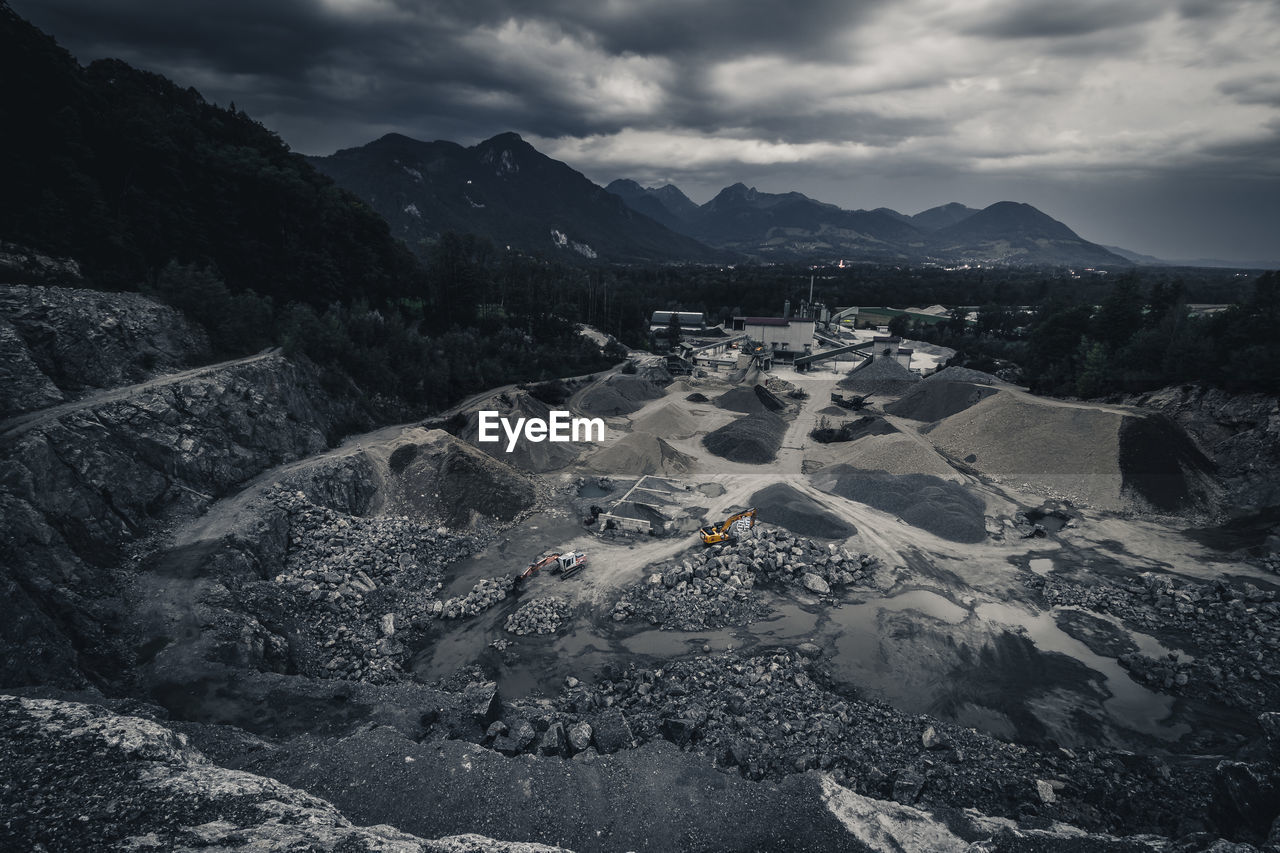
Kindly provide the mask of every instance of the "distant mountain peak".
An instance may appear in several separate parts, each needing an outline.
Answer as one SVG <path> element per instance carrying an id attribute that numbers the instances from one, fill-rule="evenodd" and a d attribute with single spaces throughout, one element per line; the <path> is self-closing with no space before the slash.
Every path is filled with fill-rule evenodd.
<path id="1" fill-rule="evenodd" d="M 515 133 L 507 131 L 467 148 L 450 143 L 418 141 L 391 135 L 362 147 L 311 160 L 320 170 L 361 197 L 386 218 L 393 232 L 421 254 L 446 231 L 484 235 L 498 246 L 526 252 L 573 252 L 583 257 L 625 261 L 674 260 L 703 260 L 718 256 L 713 251 L 670 228 L 657 218 L 638 214 L 616 194 L 607 193 L 571 167 L 543 154 Z"/>

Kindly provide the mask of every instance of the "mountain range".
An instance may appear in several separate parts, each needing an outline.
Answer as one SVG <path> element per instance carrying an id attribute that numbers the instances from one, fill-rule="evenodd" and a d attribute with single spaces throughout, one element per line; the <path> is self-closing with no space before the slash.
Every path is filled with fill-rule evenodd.
<path id="1" fill-rule="evenodd" d="M 497 245 L 526 252 L 554 253 L 585 259 L 603 258 L 612 261 L 712 261 L 724 254 L 674 231 L 628 205 L 565 164 L 540 153 L 515 133 L 503 133 L 469 148 L 447 141 L 422 142 L 393 132 L 361 147 L 341 150 L 330 156 L 309 158 L 313 166 L 362 198 L 389 222 L 393 233 L 422 255 L 443 231 L 484 235 Z"/>
<path id="2" fill-rule="evenodd" d="M 952 202 L 910 216 L 891 209 L 849 210 L 794 192 L 775 194 L 734 183 L 700 206 L 674 185 L 647 188 L 630 179 L 619 179 L 602 188 L 566 164 L 546 156 L 516 134 L 506 132 L 468 148 L 448 141 L 423 142 L 392 133 L 366 145 L 308 159 L 317 169 L 364 200 L 390 223 L 393 233 L 422 255 L 446 230 L 486 236 L 500 247 L 521 251 L 618 262 L 653 261 L 713 262 L 731 260 L 929 262 L 1128 266 L 1132 259 L 1081 238 L 1069 227 L 1029 205 L 1006 201 L 979 210 Z"/>

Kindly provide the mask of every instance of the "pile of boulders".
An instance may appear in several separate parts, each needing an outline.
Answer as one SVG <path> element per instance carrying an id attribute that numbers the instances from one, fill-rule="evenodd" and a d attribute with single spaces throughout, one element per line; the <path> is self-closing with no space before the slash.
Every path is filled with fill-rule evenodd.
<path id="1" fill-rule="evenodd" d="M 1159 659 L 1130 654 L 1120 659 L 1135 679 L 1152 687 L 1178 693 L 1190 691 L 1242 708 L 1257 710 L 1275 707 L 1280 700 L 1280 603 L 1274 590 L 1263 590 L 1250 583 L 1230 584 L 1222 580 L 1202 582 L 1149 571 L 1127 582 L 1098 577 L 1081 584 L 1058 576 L 1031 579 L 1049 606 L 1074 606 L 1117 616 L 1128 626 L 1193 652 L 1195 661 Z"/>
<path id="2" fill-rule="evenodd" d="M 1265 556 L 1260 560 L 1260 564 L 1263 569 L 1273 574 L 1280 575 L 1280 553 L 1273 552 Z"/>
<path id="3" fill-rule="evenodd" d="M 752 573 L 757 584 L 761 582 L 803 587 L 810 592 L 820 595 L 830 594 L 834 589 L 869 582 L 875 559 L 867 555 L 855 555 L 834 544 L 823 545 L 807 538 L 794 535 L 781 528 L 755 528 L 754 534 L 715 549 L 704 550 L 696 559 L 705 561 L 709 566 L 733 569 L 742 565 Z"/>
<path id="4" fill-rule="evenodd" d="M 760 584 L 797 587 L 819 596 L 830 596 L 843 587 L 869 583 L 875 560 L 868 555 L 855 555 L 834 544 L 823 545 L 778 528 L 755 528 L 749 535 L 721 545 L 692 551 L 677 560 L 659 564 L 646 579 L 630 587 L 612 609 L 612 618 L 620 623 L 635 617 L 678 630 L 696 630 L 746 624 L 768 612 L 752 592 Z"/>
<path id="5" fill-rule="evenodd" d="M 734 569 L 698 561 L 685 560 L 677 564 L 670 564 L 650 574 L 647 579 L 631 586 L 613 607 L 612 618 L 619 622 L 637 618 L 670 629 L 687 631 L 746 624 L 767 614 L 768 610 L 752 592 L 755 582 L 752 573 L 743 566 Z"/>
<path id="6" fill-rule="evenodd" d="M 466 595 L 453 597 L 444 602 L 436 601 L 432 607 L 432 614 L 438 618 L 447 619 L 461 618 L 478 615 L 506 598 L 514 588 L 514 579 L 509 575 L 479 580 Z"/>
<path id="7" fill-rule="evenodd" d="M 1174 652 L 1162 658 L 1154 658 L 1138 653 L 1127 653 L 1119 656 L 1118 663 L 1129 672 L 1134 679 L 1150 686 L 1168 691 L 1174 688 L 1187 687 L 1192 676 L 1193 662 L 1182 658 Z"/>
<path id="8" fill-rule="evenodd" d="M 289 547 L 286 559 L 286 575 L 295 575 L 306 570 L 318 570 L 373 579 L 397 575 L 414 564 L 430 571 L 440 572 L 448 564 L 471 554 L 477 545 L 473 536 L 452 534 L 445 529 L 422 525 L 404 516 L 362 518 L 311 504 L 300 491 L 275 495 L 276 504 L 289 512 Z"/>
<path id="9" fill-rule="evenodd" d="M 818 768 L 861 794 L 908 804 L 976 808 L 988 814 L 1069 821 L 1096 829 L 1112 829 L 1116 815 L 1105 814 L 1106 805 L 1121 800 L 1145 813 L 1144 827 L 1173 826 L 1187 813 L 1204 813 L 1212 785 L 1211 767 L 1191 768 L 1171 778 L 1161 759 L 1127 755 L 1119 762 L 1102 755 L 1050 748 L 1036 751 L 973 730 L 842 695 L 827 687 L 822 647 L 806 642 L 793 650 L 780 648 L 749 657 L 728 653 L 665 662 L 660 668 L 606 666 L 601 680 L 589 685 L 571 678 L 553 705 L 564 728 L 579 720 L 591 721 L 595 748 L 662 739 L 711 757 L 722 768 L 754 779 L 777 778 Z M 530 752 L 539 747 L 526 731 L 514 739 Z M 515 745 L 499 739 L 495 731 L 495 748 L 511 749 Z M 508 733 L 517 727 L 508 719 Z"/>
<path id="10" fill-rule="evenodd" d="M 252 630 L 242 627 L 237 646 L 257 661 L 257 668 L 285 671 L 282 658 L 296 671 L 312 676 L 366 680 L 379 683 L 396 679 L 409 652 L 399 633 L 408 628 L 421 629 L 435 605 L 444 566 L 476 548 L 474 537 L 456 535 L 400 517 L 359 517 L 314 504 L 301 492 L 278 490 L 268 498 L 287 513 L 287 547 L 282 568 L 270 581 L 242 590 L 248 608 L 273 629 Z M 279 649 L 272 635 L 288 635 L 287 651 Z"/>
<path id="11" fill-rule="evenodd" d="M 529 601 L 523 604 L 513 613 L 508 616 L 505 625 L 505 631 L 521 636 L 530 635 L 543 635 L 555 633 L 568 618 L 571 611 L 568 601 L 558 595 Z"/>

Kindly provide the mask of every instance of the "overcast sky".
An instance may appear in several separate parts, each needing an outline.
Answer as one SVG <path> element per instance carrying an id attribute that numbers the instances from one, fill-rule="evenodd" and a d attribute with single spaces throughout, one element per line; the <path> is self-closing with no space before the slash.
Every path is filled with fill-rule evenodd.
<path id="1" fill-rule="evenodd" d="M 1003 199 L 1030 202 L 1092 240 L 1170 258 L 1280 259 L 1280 3 L 1275 0 L 813 0 L 799 3 L 728 0 L 182 0 L 11 0 L 15 9 L 54 36 L 83 62 L 109 55 L 164 74 L 222 104 L 232 100 L 303 153 L 323 154 L 370 141 L 389 131 L 470 144 L 509 129 L 601 184 L 626 176 L 648 185 L 673 182 L 699 203 L 736 180 L 769 192 L 797 191 L 849 208 L 889 206 L 907 213 L 955 200 L 978 208 Z"/>

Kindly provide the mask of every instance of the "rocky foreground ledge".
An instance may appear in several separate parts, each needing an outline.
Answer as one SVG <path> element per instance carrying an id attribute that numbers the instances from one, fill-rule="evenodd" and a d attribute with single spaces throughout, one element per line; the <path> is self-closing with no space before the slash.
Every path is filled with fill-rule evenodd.
<path id="1" fill-rule="evenodd" d="M 1153 835 L 1118 837 L 1048 819 L 1032 822 L 990 816 L 976 809 L 917 807 L 861 794 L 834 774 L 812 770 L 775 781 L 754 781 L 718 772 L 666 740 L 610 755 L 587 749 L 570 761 L 510 757 L 452 738 L 413 740 L 386 726 L 365 727 L 340 737 L 268 742 L 231 728 L 170 724 L 77 702 L 0 695 L 0 850 L 221 851 L 225 850 L 392 851 L 399 853 L 534 853 L 568 850 L 566 845 L 496 840 L 491 835 L 563 839 L 579 851 L 700 849 L 931 851 L 1202 851 L 1246 853 L 1258 849 L 1199 834 L 1173 841 Z M 462 825 L 468 828 L 429 838 L 426 828 Z M 149 714 L 159 709 L 133 704 L 136 714 Z"/>
<path id="2" fill-rule="evenodd" d="M 97 706 L 70 702 L 0 696 L 0 804 L 0 850 L 105 850 L 167 851 L 250 850 L 370 851 L 401 853 L 550 853 L 564 849 L 537 844 L 502 842 L 473 834 L 431 840 L 419 838 L 385 825 L 356 827 L 330 803 L 270 778 L 217 766 L 190 745 L 187 737 L 148 719 L 117 715 Z"/>

